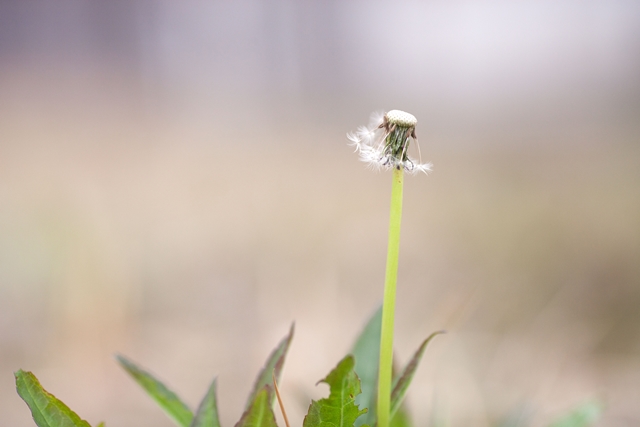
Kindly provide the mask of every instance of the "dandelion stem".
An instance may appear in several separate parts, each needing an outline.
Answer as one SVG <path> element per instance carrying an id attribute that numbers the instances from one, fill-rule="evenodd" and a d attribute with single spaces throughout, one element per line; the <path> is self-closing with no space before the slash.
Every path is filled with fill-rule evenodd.
<path id="1" fill-rule="evenodd" d="M 393 169 L 388 246 L 383 305 L 380 349 L 377 409 L 377 427 L 388 427 L 390 419 L 390 405 L 392 378 L 393 348 L 394 319 L 399 251 L 400 231 L 402 209 L 403 187 L 403 167 L 397 167 Z"/>

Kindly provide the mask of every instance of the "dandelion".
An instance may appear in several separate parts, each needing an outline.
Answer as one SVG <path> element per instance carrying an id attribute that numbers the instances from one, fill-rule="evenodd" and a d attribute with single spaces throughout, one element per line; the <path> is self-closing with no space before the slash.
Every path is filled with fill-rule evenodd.
<path id="1" fill-rule="evenodd" d="M 415 128 L 417 121 L 414 115 L 398 110 L 392 110 L 383 115 L 372 115 L 371 122 L 368 127 L 361 126 L 356 132 L 346 135 L 359 154 L 361 160 L 376 168 L 392 169 L 393 173 L 387 259 L 383 303 L 378 377 L 377 416 L 377 427 L 388 427 L 391 416 L 391 400 L 393 341 L 396 293 L 403 192 L 403 172 L 415 173 L 431 171 L 431 164 L 415 160 L 409 157 L 408 150 L 411 141 L 415 141 L 419 158 L 420 154 Z"/>
<path id="2" fill-rule="evenodd" d="M 410 173 L 424 172 L 428 173 L 432 167 L 431 163 L 421 163 L 419 146 L 415 130 L 417 119 L 411 114 L 398 110 L 391 110 L 385 114 L 373 113 L 369 126 L 361 126 L 355 131 L 346 135 L 359 154 L 362 161 L 377 169 L 402 169 Z M 418 153 L 419 160 L 409 158 L 408 151 L 411 141 L 415 142 Z"/>

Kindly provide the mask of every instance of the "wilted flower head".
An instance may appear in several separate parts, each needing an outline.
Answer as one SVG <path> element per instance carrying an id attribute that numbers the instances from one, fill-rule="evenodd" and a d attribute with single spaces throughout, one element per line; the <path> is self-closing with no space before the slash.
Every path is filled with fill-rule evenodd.
<path id="1" fill-rule="evenodd" d="M 432 166 L 430 163 L 421 163 L 408 156 L 408 148 L 411 140 L 415 141 L 419 154 L 419 148 L 415 130 L 417 119 L 411 114 L 398 110 L 392 110 L 382 115 L 373 113 L 369 127 L 361 126 L 356 132 L 347 134 L 348 138 L 356 148 L 361 160 L 377 168 L 381 167 L 386 169 L 401 168 L 411 173 L 422 172 L 426 173 L 430 171 Z"/>

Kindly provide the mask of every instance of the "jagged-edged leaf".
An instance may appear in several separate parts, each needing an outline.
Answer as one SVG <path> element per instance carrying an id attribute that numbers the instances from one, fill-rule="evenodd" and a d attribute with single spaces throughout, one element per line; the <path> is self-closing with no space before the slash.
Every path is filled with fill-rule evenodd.
<path id="1" fill-rule="evenodd" d="M 219 415 L 218 414 L 216 391 L 217 387 L 217 379 L 214 379 L 206 394 L 199 405 L 191 423 L 189 427 L 220 427 Z"/>
<path id="2" fill-rule="evenodd" d="M 433 333 L 426 339 L 423 342 L 401 373 L 401 375 L 396 379 L 391 396 L 391 409 L 390 407 L 391 416 L 393 416 L 399 408 L 405 396 L 407 390 L 412 380 L 421 359 L 428 344 L 436 335 L 444 333 L 444 331 L 438 331 Z"/>
<path id="3" fill-rule="evenodd" d="M 15 373 L 17 391 L 20 396 L 26 403 L 30 409 L 35 423 L 40 427 L 91 427 L 89 423 L 81 418 L 65 404 L 43 388 L 33 373 L 20 370 Z"/>
<path id="4" fill-rule="evenodd" d="M 382 306 L 375 312 L 366 325 L 357 339 L 353 347 L 352 352 L 355 359 L 355 371 L 361 382 L 362 393 L 356 397 L 355 403 L 361 408 L 368 408 L 368 412 L 356 420 L 355 427 L 359 427 L 365 424 L 374 425 L 376 415 L 375 410 L 379 363 L 380 337 L 382 317 Z"/>
<path id="5" fill-rule="evenodd" d="M 150 397 L 154 399 L 169 417 L 180 427 L 189 427 L 193 418 L 193 414 L 186 404 L 182 402 L 178 396 L 164 385 L 161 381 L 157 380 L 154 376 L 140 368 L 132 362 L 119 354 L 116 359 L 119 363 L 130 375 L 147 393 Z"/>
<path id="6" fill-rule="evenodd" d="M 266 386 L 268 387 L 269 403 L 273 404 L 275 397 L 272 385 L 272 380 L 274 373 L 275 375 L 276 381 L 279 381 L 287 351 L 290 345 L 294 332 L 294 326 L 292 323 L 289 333 L 279 344 L 270 355 L 265 365 L 259 374 L 246 404 L 245 409 L 249 407 L 255 399 L 258 392 Z"/>
<path id="7" fill-rule="evenodd" d="M 265 386 L 256 394 L 254 399 L 244 413 L 235 427 L 277 427 L 274 414 L 272 410 L 272 406 L 270 400 L 270 393 L 267 386 Z"/>
<path id="8" fill-rule="evenodd" d="M 587 427 L 597 421 L 601 414 L 603 409 L 602 405 L 598 402 L 594 401 L 590 401 L 581 405 L 573 411 L 552 423 L 549 427 Z"/>
<path id="9" fill-rule="evenodd" d="M 325 427 L 329 426 L 334 427 L 353 427 L 354 423 L 359 416 L 367 412 L 367 409 L 360 410 L 355 402 L 355 397 L 361 393 L 360 381 L 354 369 L 355 362 L 353 356 L 349 355 L 342 359 L 339 363 L 329 374 L 325 379 L 321 380 L 329 385 L 330 389 L 330 393 L 329 397 L 312 402 L 306 415 L 303 422 L 303 427 Z"/>

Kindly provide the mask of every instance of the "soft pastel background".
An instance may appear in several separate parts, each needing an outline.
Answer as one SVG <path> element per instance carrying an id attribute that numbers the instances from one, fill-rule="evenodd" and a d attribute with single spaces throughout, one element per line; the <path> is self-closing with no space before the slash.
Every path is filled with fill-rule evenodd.
<path id="1" fill-rule="evenodd" d="M 406 181 L 397 324 L 397 356 L 404 362 L 428 333 L 445 327 L 450 333 L 433 341 L 410 391 L 409 403 L 418 427 L 434 418 L 449 420 L 452 426 L 492 426 L 509 414 L 522 411 L 539 427 L 586 400 L 599 398 L 607 407 L 599 426 L 640 425 L 640 1 L 293 1 L 1 1 L 0 5 L 0 424 L 15 427 L 33 426 L 28 410 L 15 393 L 12 372 L 20 368 L 35 371 L 45 386 L 93 424 L 105 419 L 108 426 L 168 426 L 172 424 L 118 367 L 112 356 L 120 351 L 155 372 L 194 406 L 217 374 L 223 425 L 230 427 L 237 420 L 254 377 L 266 357 L 295 319 L 296 333 L 281 384 L 293 423 L 300 425 L 310 397 L 321 397 L 327 388 L 313 385 L 339 361 L 382 296 L 390 175 L 368 171 L 347 146 L 346 132 L 366 123 L 372 110 L 399 108 L 417 115 L 423 159 L 434 162 L 434 173 Z"/>

